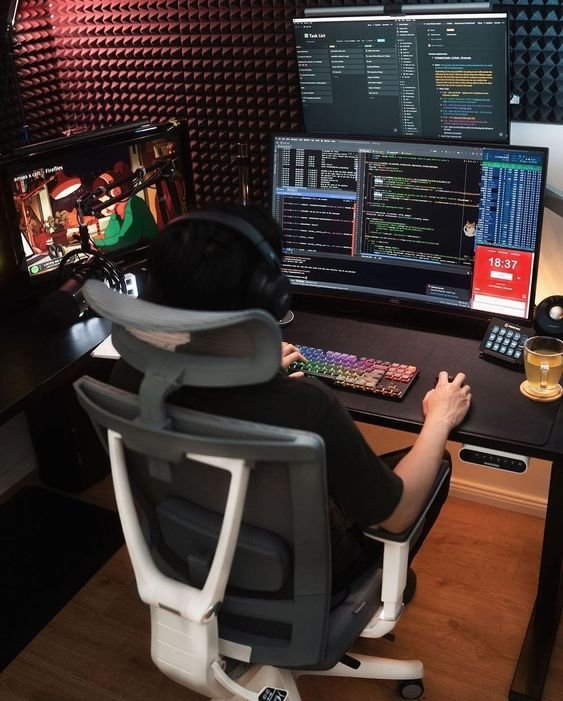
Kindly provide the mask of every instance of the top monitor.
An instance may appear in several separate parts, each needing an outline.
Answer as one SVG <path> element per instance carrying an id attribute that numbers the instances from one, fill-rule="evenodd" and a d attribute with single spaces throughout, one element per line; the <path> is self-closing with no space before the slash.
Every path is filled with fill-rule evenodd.
<path id="1" fill-rule="evenodd" d="M 305 131 L 365 135 L 431 138 L 508 143 L 509 137 L 508 21 L 506 13 L 473 13 L 469 14 L 313 17 L 293 19 Z"/>

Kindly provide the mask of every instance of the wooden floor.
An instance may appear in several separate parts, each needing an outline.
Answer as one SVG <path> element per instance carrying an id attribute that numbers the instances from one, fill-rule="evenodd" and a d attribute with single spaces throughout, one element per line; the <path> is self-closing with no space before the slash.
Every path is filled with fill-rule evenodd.
<path id="1" fill-rule="evenodd" d="M 418 579 L 417 593 L 395 631 L 396 641 L 360 641 L 358 651 L 386 656 L 419 657 L 425 662 L 425 699 L 435 701 L 500 701 L 506 699 L 534 595 L 543 523 L 540 519 L 452 498 L 415 563 Z M 121 549 L 0 676 L 0 700 L 7 701 L 198 701 L 203 698 L 186 690 L 162 676 L 149 659 L 149 611 L 138 601 L 127 553 Z M 304 701 L 391 701 L 399 698 L 393 682 L 305 677 L 298 682 Z M 563 626 L 559 633 L 542 701 L 563 700 Z M 112 496 L 106 482 L 88 491 L 87 499 L 107 506 Z"/>

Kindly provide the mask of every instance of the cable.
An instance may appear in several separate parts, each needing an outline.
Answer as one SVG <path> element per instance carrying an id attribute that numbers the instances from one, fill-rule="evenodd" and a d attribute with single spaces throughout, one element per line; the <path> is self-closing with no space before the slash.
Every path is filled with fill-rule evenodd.
<path id="1" fill-rule="evenodd" d="M 64 255 L 58 266 L 59 286 L 71 279 L 81 280 L 84 282 L 88 279 L 97 279 L 107 283 L 111 288 L 126 294 L 127 290 L 124 276 L 110 260 L 96 251 L 92 250 L 88 252 L 77 250 L 73 250 Z"/>
<path id="2" fill-rule="evenodd" d="M 57 332 L 65 330 L 77 322 L 88 307 L 81 291 L 83 286 L 88 279 L 97 279 L 104 282 L 114 289 L 126 294 L 127 290 L 124 277 L 117 269 L 113 263 L 97 253 L 76 250 L 68 252 L 61 260 L 58 269 L 59 281 L 59 286 L 40 301 L 35 311 L 34 320 L 37 326 L 49 332 Z"/>

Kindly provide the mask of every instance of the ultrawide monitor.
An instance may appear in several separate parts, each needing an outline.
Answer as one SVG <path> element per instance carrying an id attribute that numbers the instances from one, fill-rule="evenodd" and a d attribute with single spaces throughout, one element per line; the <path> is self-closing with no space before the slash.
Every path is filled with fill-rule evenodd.
<path id="1" fill-rule="evenodd" d="M 288 133 L 273 135 L 271 209 L 283 231 L 284 270 L 290 278 L 295 292 L 367 300 L 477 318 L 498 315 L 529 321 L 533 316 L 548 149 L 514 146 L 397 140 Z"/>
<path id="2" fill-rule="evenodd" d="M 301 95 L 304 131 L 366 135 L 497 142 L 509 142 L 509 47 L 507 14 L 487 13 L 368 16 L 308 17 L 293 19 Z"/>
<path id="3" fill-rule="evenodd" d="M 141 259 L 151 241 L 169 219 L 182 213 L 193 203 L 191 163 L 185 122 L 168 122 L 156 125 L 146 124 L 126 125 L 45 142 L 20 149 L 2 164 L 2 188 L 15 252 L 32 279 L 42 279 L 55 272 L 64 254 L 81 248 L 79 224 L 83 224 L 90 246 L 118 262 Z"/>

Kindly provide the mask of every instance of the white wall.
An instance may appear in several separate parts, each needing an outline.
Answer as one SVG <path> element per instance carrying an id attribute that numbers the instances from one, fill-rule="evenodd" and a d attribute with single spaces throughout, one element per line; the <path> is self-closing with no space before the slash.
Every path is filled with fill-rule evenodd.
<path id="1" fill-rule="evenodd" d="M 510 140 L 512 144 L 521 145 L 549 147 L 549 154 L 547 184 L 549 188 L 563 197 L 563 125 L 545 124 L 522 122 L 512 122 Z"/>
<path id="2" fill-rule="evenodd" d="M 544 209 L 544 215 L 537 288 L 536 300 L 537 304 L 546 297 L 557 294 L 563 296 L 563 218 L 548 209 Z"/>

